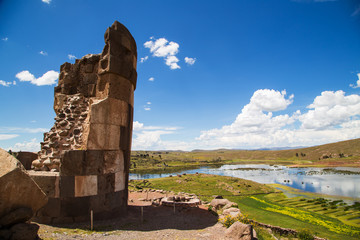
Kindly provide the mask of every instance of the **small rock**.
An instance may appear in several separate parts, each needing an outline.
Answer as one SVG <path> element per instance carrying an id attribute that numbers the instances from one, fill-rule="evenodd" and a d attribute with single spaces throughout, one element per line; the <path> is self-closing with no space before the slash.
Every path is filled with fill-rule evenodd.
<path id="1" fill-rule="evenodd" d="M 4 216 L 0 219 L 0 226 L 6 227 L 9 226 L 14 225 L 14 224 L 28 221 L 33 215 L 33 212 L 31 208 L 21 207 L 23 208 L 18 208 L 13 211 L 12 211 Z"/>
<path id="2" fill-rule="evenodd" d="M 68 123 L 68 122 L 64 120 L 63 120 L 59 122 L 59 125 L 63 127 L 69 124 Z"/>
<path id="3" fill-rule="evenodd" d="M 20 223 L 11 227 L 10 231 L 12 232 L 11 238 L 9 239 L 14 240 L 33 240 L 38 239 L 38 235 L 37 234 L 39 229 L 39 225 L 36 224 Z"/>
<path id="4" fill-rule="evenodd" d="M 59 133 L 60 136 L 67 136 L 69 132 L 67 131 L 69 130 L 61 130 Z"/>
<path id="5" fill-rule="evenodd" d="M 33 166 L 37 168 L 41 168 L 43 165 L 43 164 L 38 158 L 36 161 L 35 159 L 32 163 Z"/>
<path id="6" fill-rule="evenodd" d="M 252 225 L 244 224 L 238 221 L 237 221 L 228 228 L 225 232 L 226 239 L 237 240 L 253 240 L 253 229 Z"/>
<path id="7" fill-rule="evenodd" d="M 49 166 L 53 164 L 52 163 L 50 159 L 48 159 L 43 162 L 43 163 L 45 166 Z"/>

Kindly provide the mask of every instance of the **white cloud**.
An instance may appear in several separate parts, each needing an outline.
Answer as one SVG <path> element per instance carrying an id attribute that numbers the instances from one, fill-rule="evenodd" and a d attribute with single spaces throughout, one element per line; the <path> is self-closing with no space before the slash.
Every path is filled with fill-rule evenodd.
<path id="1" fill-rule="evenodd" d="M 19 136 L 20 135 L 14 134 L 0 134 L 0 140 L 7 140 L 15 138 Z"/>
<path id="2" fill-rule="evenodd" d="M 7 128 L 8 131 L 14 131 L 24 133 L 43 133 L 49 130 L 46 128 L 23 128 L 15 127 L 13 128 Z"/>
<path id="3" fill-rule="evenodd" d="M 179 59 L 175 56 L 170 55 L 172 56 L 167 56 L 165 60 L 165 64 L 169 66 L 171 70 L 172 69 L 180 69 L 180 66 L 176 63 L 179 62 Z"/>
<path id="4" fill-rule="evenodd" d="M 355 88 L 359 88 L 360 86 L 360 73 L 357 74 L 358 79 L 358 81 L 357 79 L 355 86 L 354 84 L 350 84 L 350 87 Z"/>
<path id="5" fill-rule="evenodd" d="M 150 105 L 151 105 L 151 102 L 148 102 L 145 104 Z"/>
<path id="6" fill-rule="evenodd" d="M 292 103 L 293 95 L 292 95 L 287 99 L 285 98 L 286 92 L 285 90 L 281 92 L 267 89 L 261 89 L 256 91 L 250 99 L 250 103 L 243 107 L 242 111 L 231 125 L 226 125 L 219 129 L 212 129 L 207 131 L 203 131 L 197 140 L 208 142 L 216 141 L 220 140 L 223 144 L 237 145 L 242 144 L 250 140 L 249 135 L 252 138 L 260 138 L 264 135 L 271 134 L 279 130 L 285 126 L 293 123 L 295 116 L 290 116 L 286 114 L 274 117 L 272 112 L 286 109 L 287 106 Z"/>
<path id="7" fill-rule="evenodd" d="M 144 110 L 146 111 L 150 111 L 151 109 L 152 108 L 148 106 L 144 106 Z"/>
<path id="8" fill-rule="evenodd" d="M 68 58 L 69 60 L 73 60 L 76 59 L 76 56 L 71 54 L 68 54 Z"/>
<path id="9" fill-rule="evenodd" d="M 143 130 L 144 124 L 137 121 L 134 121 L 133 124 L 133 131 L 140 131 L 142 128 Z"/>
<path id="10" fill-rule="evenodd" d="M 32 141 L 25 141 L 21 143 L 17 143 L 12 147 L 11 147 L 6 150 L 11 150 L 15 152 L 19 151 L 23 151 L 36 152 L 40 150 L 40 142 L 35 138 L 33 139 L 30 140 Z"/>
<path id="11" fill-rule="evenodd" d="M 44 56 L 47 56 L 48 54 L 48 53 L 44 51 L 41 51 L 38 53 Z"/>
<path id="12" fill-rule="evenodd" d="M 50 4 L 52 0 L 42 0 L 42 2 L 49 4 Z"/>
<path id="13" fill-rule="evenodd" d="M 172 69 L 178 69 L 181 67 L 176 63 L 180 61 L 179 60 L 176 56 L 176 55 L 179 51 L 179 44 L 173 41 L 169 42 L 167 39 L 163 38 L 156 39 L 152 36 L 149 41 L 145 42 L 144 45 L 145 48 L 149 48 L 154 57 L 161 57 L 165 59 L 165 64 L 169 66 L 171 70 Z"/>
<path id="14" fill-rule="evenodd" d="M 6 42 L 7 40 L 8 42 L 8 37 L 4 37 L 6 38 L 2 38 L 1 40 Z"/>
<path id="15" fill-rule="evenodd" d="M 340 90 L 335 92 L 331 91 L 325 91 L 321 93 L 321 96 L 317 96 L 312 104 L 310 104 L 307 108 L 311 109 L 306 113 L 300 116 L 299 119 L 302 123 L 302 127 L 306 129 L 322 129 L 332 127 L 354 120 L 355 116 L 360 115 L 360 96 L 355 94 L 347 96 L 345 96 L 345 92 Z"/>
<path id="16" fill-rule="evenodd" d="M 141 64 L 142 63 L 146 61 L 147 59 L 148 61 L 148 56 L 146 56 L 140 59 Z"/>
<path id="17" fill-rule="evenodd" d="M 185 57 L 184 59 L 187 64 L 192 65 L 195 63 L 196 59 L 197 58 L 193 58 Z"/>
<path id="18" fill-rule="evenodd" d="M 3 86 L 8 87 L 12 85 L 16 85 L 16 81 L 11 82 L 7 82 L 2 80 L 0 80 L 0 85 Z"/>
<path id="19" fill-rule="evenodd" d="M 175 134 L 179 128 L 175 127 L 150 126 L 146 126 L 142 123 L 135 121 L 133 124 L 134 136 L 132 140 L 132 149 L 141 150 L 182 150 L 190 150 L 190 144 L 182 141 L 166 141 L 162 140 L 162 136 L 166 135 Z"/>
<path id="20" fill-rule="evenodd" d="M 47 72 L 42 76 L 38 78 L 34 78 L 36 77 L 28 71 L 26 70 L 16 74 L 16 78 L 17 78 L 21 81 L 28 81 L 33 84 L 39 86 L 47 85 L 51 85 L 56 84 L 56 81 L 58 78 L 59 73 L 55 71 L 51 70 Z"/>
<path id="21" fill-rule="evenodd" d="M 315 98 L 312 104 L 308 106 L 309 110 L 303 114 L 298 110 L 291 115 L 285 114 L 274 116 L 273 112 L 284 110 L 293 102 L 293 95 L 286 99 L 286 91 L 265 90 L 257 90 L 250 99 L 250 103 L 245 106 L 232 124 L 219 128 L 203 131 L 195 144 L 196 148 L 210 149 L 219 148 L 244 148 L 250 149 L 268 147 L 285 147 L 310 146 L 356 138 L 360 137 L 360 95 L 353 95 L 345 96 L 344 91 L 325 91 Z M 301 127 L 297 127 L 300 123 Z"/>
<path id="22" fill-rule="evenodd" d="M 179 45 L 178 43 L 174 42 L 168 42 L 168 40 L 164 38 L 161 38 L 154 41 L 151 40 L 144 43 L 144 47 L 149 48 L 151 53 L 153 53 L 154 56 L 159 57 L 165 57 L 171 55 L 175 55 L 178 53 Z"/>
<path id="23" fill-rule="evenodd" d="M 154 81 L 154 77 L 151 77 L 147 80 L 151 81 Z"/>

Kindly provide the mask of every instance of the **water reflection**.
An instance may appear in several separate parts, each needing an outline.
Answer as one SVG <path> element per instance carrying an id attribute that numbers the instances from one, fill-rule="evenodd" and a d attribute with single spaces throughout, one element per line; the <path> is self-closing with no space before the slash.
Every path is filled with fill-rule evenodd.
<path id="1" fill-rule="evenodd" d="M 130 174 L 130 179 L 142 179 L 166 177 L 170 175 L 183 174 L 181 173 L 193 174 L 197 172 L 202 173 L 236 177 L 267 184 L 272 183 L 278 183 L 306 191 L 334 195 L 338 195 L 352 197 L 360 197 L 360 168 L 346 168 L 342 167 L 334 168 L 289 168 L 285 166 L 268 165 L 260 164 L 247 164 L 245 165 L 224 165 L 220 167 L 201 167 L 197 169 L 187 170 L 170 173 L 158 174 Z"/>

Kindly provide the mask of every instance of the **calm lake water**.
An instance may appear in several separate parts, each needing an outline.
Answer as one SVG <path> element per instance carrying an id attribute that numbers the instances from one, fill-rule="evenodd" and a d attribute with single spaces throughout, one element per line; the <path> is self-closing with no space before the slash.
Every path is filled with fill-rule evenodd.
<path id="1" fill-rule="evenodd" d="M 326 194 L 360 198 L 360 168 L 347 168 L 343 167 L 331 168 L 291 168 L 284 166 L 277 166 L 253 164 L 248 164 L 244 165 L 223 165 L 220 167 L 202 167 L 195 169 L 170 173 L 156 174 L 142 174 L 130 173 L 130 179 L 143 179 L 167 177 L 167 176 L 172 175 L 187 173 L 187 174 L 202 173 L 236 177 L 267 184 L 274 183 L 278 183 L 298 189 L 306 191 Z"/>

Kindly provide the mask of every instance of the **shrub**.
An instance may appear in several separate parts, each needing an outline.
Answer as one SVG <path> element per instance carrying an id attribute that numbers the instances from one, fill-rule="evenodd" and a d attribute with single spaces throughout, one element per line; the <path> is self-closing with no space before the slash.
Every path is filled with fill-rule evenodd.
<path id="1" fill-rule="evenodd" d="M 245 224 L 250 224 L 254 225 L 254 222 L 250 219 L 249 219 L 247 214 L 243 215 L 238 215 L 237 217 L 237 221 L 239 221 Z"/>
<path id="2" fill-rule="evenodd" d="M 220 221 L 223 225 L 224 226 L 227 228 L 229 228 L 233 223 L 237 221 L 237 219 L 229 215 L 228 215 L 224 217 L 219 219 L 219 223 Z"/>
<path id="3" fill-rule="evenodd" d="M 298 238 L 301 240 L 314 240 L 314 237 L 311 231 L 307 229 L 304 229 L 298 232 Z"/>

